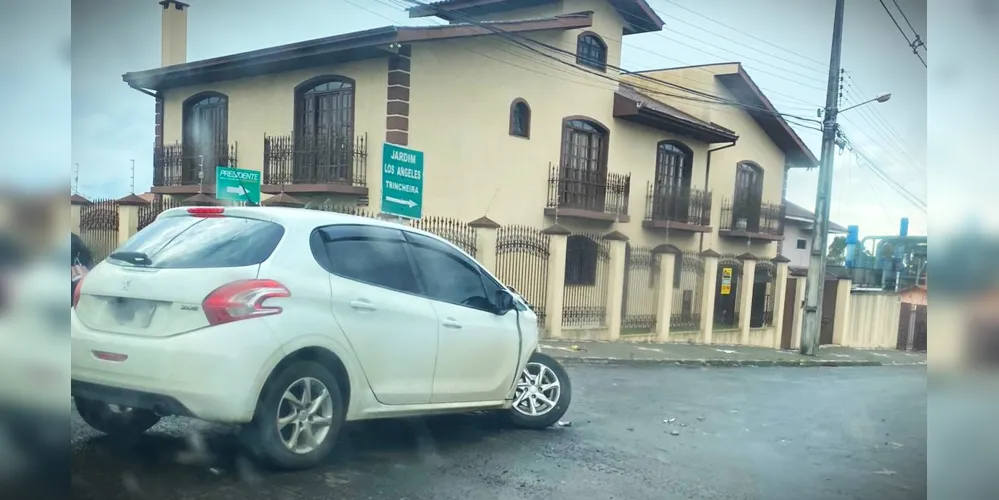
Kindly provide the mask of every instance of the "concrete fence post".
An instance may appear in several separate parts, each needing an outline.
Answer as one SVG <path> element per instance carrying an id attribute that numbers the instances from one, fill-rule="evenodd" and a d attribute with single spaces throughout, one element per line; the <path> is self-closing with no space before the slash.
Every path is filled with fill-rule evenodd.
<path id="1" fill-rule="evenodd" d="M 776 277 L 774 303 L 774 311 L 773 326 L 775 330 L 773 349 L 779 349 L 780 347 L 784 323 L 785 308 L 788 276 L 789 272 L 789 259 L 781 254 L 771 260 L 776 266 Z"/>
<path id="2" fill-rule="evenodd" d="M 549 255 L 547 285 L 547 294 L 545 308 L 545 325 L 547 329 L 549 338 L 557 339 L 562 337 L 563 309 L 566 255 L 567 251 L 567 239 L 570 232 L 557 224 L 542 230 L 542 234 L 549 235 Z"/>
<path id="3" fill-rule="evenodd" d="M 494 274 L 497 273 L 496 249 L 497 241 L 497 235 L 500 225 L 487 217 L 484 216 L 468 223 L 468 226 L 475 229 L 476 233 L 476 258 L 486 269 Z"/>
<path id="4" fill-rule="evenodd" d="M 662 343 L 668 342 L 670 332 L 672 311 L 674 277 L 676 272 L 677 257 L 683 253 L 676 247 L 668 244 L 663 244 L 653 248 L 653 254 L 659 256 L 659 279 L 656 309 L 656 341 Z"/>
<path id="5" fill-rule="evenodd" d="M 140 208 L 150 206 L 149 202 L 134 194 L 131 194 L 116 201 L 118 213 L 118 246 L 122 245 L 138 232 L 139 217 Z"/>
<path id="6" fill-rule="evenodd" d="M 718 263 L 720 254 L 710 249 L 708 249 L 698 254 L 703 258 L 704 266 L 702 293 L 701 316 L 700 334 L 702 343 L 711 345 L 712 341 L 713 324 L 715 302 L 717 291 L 717 279 Z"/>
<path id="7" fill-rule="evenodd" d="M 615 341 L 620 338 L 623 315 L 623 304 L 625 280 L 628 237 L 620 232 L 614 231 L 603 236 L 609 243 L 609 260 L 608 287 L 606 311 L 606 316 L 608 335 L 608 340 Z"/>
<path id="8" fill-rule="evenodd" d="M 852 280 L 848 279 L 840 279 L 837 281 L 836 298 L 836 307 L 834 313 L 834 321 L 833 328 L 832 343 L 836 345 L 842 345 L 846 330 L 849 326 L 851 305 L 851 300 Z"/>
<path id="9" fill-rule="evenodd" d="M 740 332 L 739 343 L 742 345 L 749 345 L 749 338 L 751 323 L 756 264 L 758 259 L 757 257 L 747 252 L 738 257 L 742 263 L 742 272 L 738 289 L 739 317 L 738 324 Z"/>
<path id="10" fill-rule="evenodd" d="M 79 195 L 75 194 L 71 196 L 70 217 L 70 231 L 78 235 L 81 233 L 81 216 L 82 208 L 90 204 L 90 201 Z"/>

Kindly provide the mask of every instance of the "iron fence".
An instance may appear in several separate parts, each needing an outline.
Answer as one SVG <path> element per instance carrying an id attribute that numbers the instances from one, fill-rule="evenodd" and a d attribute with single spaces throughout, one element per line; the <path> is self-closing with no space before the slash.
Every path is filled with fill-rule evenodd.
<path id="1" fill-rule="evenodd" d="M 420 219 L 413 221 L 411 226 L 425 231 L 433 233 L 449 241 L 464 250 L 465 252 L 474 257 L 477 251 L 476 245 L 477 241 L 476 230 L 464 222 L 454 218 L 434 216 L 425 216 Z"/>
<path id="2" fill-rule="evenodd" d="M 657 322 L 657 307 L 658 303 L 660 255 L 653 252 L 651 248 L 645 247 L 634 247 L 627 245 L 626 251 L 622 313 L 622 333 L 648 333 L 655 330 Z"/>
<path id="3" fill-rule="evenodd" d="M 717 275 L 715 307 L 713 325 L 722 328 L 738 327 L 741 307 L 738 299 L 742 276 L 743 262 L 735 255 L 724 255 L 719 258 Z"/>
<path id="4" fill-rule="evenodd" d="M 264 143 L 263 184 L 339 184 L 362 187 L 366 185 L 367 134 L 359 134 L 353 137 L 333 137 L 317 140 L 311 140 L 307 137 L 299 137 L 294 134 L 283 136 L 265 136 Z"/>
<path id="5" fill-rule="evenodd" d="M 780 204 L 763 203 L 755 200 L 733 202 L 725 198 L 722 204 L 720 230 L 729 232 L 737 231 L 775 236 L 782 236 L 784 232 L 784 222 L 785 206 Z"/>
<path id="6" fill-rule="evenodd" d="M 549 186 L 547 204 L 548 208 L 569 208 L 620 215 L 627 215 L 630 188 L 630 174 L 620 174 L 574 168 L 563 168 L 556 165 L 550 165 Z"/>
<path id="7" fill-rule="evenodd" d="M 673 280 L 673 288 L 670 323 L 671 330 L 678 331 L 684 331 L 697 330 L 701 325 L 705 269 L 703 257 L 692 253 L 684 253 L 676 257 Z"/>
<path id="8" fill-rule="evenodd" d="M 754 276 L 750 326 L 754 328 L 773 326 L 777 285 L 777 277 L 776 266 L 771 260 L 756 262 Z"/>
<path id="9" fill-rule="evenodd" d="M 599 236 L 590 234 L 573 234 L 568 237 L 566 254 L 563 308 L 563 327 L 606 327 L 606 312 L 609 289 L 610 253 L 609 242 Z"/>
<path id="10" fill-rule="evenodd" d="M 153 222 L 159 214 L 166 210 L 177 207 L 182 206 L 182 201 L 178 199 L 168 198 L 161 198 L 152 202 L 148 205 L 139 208 L 138 227 L 138 231 L 140 231 Z"/>
<path id="11" fill-rule="evenodd" d="M 369 208 L 353 206 L 330 204 L 321 204 L 319 205 L 307 206 L 308 209 L 325 211 L 370 218 L 378 218 Z"/>
<path id="12" fill-rule="evenodd" d="M 506 285 L 512 288 L 527 301 L 537 315 L 540 327 L 545 324 L 549 263 L 549 236 L 536 229 L 525 226 L 514 225 L 501 227 L 497 230 L 496 251 L 496 275 Z"/>
<path id="13" fill-rule="evenodd" d="M 710 191 L 658 184 L 654 184 L 650 182 L 647 188 L 647 199 L 645 220 L 674 222 L 707 227 L 711 225 L 712 195 Z"/>
<path id="14" fill-rule="evenodd" d="M 95 265 L 106 258 L 118 246 L 119 228 L 119 214 L 117 201 L 113 199 L 96 199 L 80 208 L 80 231 L 79 235 L 90 252 Z"/>
<path id="15" fill-rule="evenodd" d="M 203 154 L 196 154 L 192 148 L 186 148 L 180 143 L 171 144 L 154 148 L 154 171 L 153 186 L 195 186 L 200 184 L 209 185 L 215 185 L 215 169 L 218 166 L 237 167 L 237 144 L 221 144 L 213 145 L 206 149 Z"/>

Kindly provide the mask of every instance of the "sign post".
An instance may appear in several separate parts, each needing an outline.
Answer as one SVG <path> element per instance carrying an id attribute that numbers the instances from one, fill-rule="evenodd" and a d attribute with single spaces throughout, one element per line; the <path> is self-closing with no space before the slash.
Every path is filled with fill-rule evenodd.
<path id="1" fill-rule="evenodd" d="M 216 166 L 216 199 L 243 202 L 253 205 L 259 205 L 260 201 L 261 173 L 257 171 L 240 169 L 221 166 Z"/>
<path id="2" fill-rule="evenodd" d="M 424 162 L 422 152 L 413 150 L 384 142 L 383 151 L 383 161 L 381 195 L 381 212 L 407 219 L 420 219 L 422 215 Z"/>

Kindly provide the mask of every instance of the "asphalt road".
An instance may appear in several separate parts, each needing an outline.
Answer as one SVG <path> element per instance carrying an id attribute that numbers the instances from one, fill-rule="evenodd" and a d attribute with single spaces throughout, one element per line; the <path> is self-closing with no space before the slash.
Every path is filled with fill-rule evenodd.
<path id="1" fill-rule="evenodd" d="M 138 443 L 115 443 L 91 430 L 74 415 L 72 471 L 74 499 L 134 499 L 292 500 L 299 499 L 630 499 L 767 499 L 918 499 L 926 497 L 926 368 L 922 367 L 785 368 L 733 368 L 627 367 L 572 365 L 568 367 L 573 383 L 573 405 L 566 416 L 571 425 L 538 432 L 509 429 L 490 415 L 473 415 L 349 425 L 328 465 L 307 472 L 277 473 L 259 470 L 241 456 L 229 429 L 181 419 L 165 419 Z"/>

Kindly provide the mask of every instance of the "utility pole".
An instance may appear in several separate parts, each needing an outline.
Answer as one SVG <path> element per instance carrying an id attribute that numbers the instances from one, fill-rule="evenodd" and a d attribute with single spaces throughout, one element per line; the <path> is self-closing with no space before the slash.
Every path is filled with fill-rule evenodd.
<path id="1" fill-rule="evenodd" d="M 824 289 L 830 207 L 837 129 L 838 99 L 840 82 L 841 56 L 844 10 L 845 0 L 836 0 L 826 100 L 823 123 L 823 134 L 816 199 L 815 219 L 812 237 L 811 251 L 806 283 L 804 311 L 801 337 L 800 354 L 814 356 L 818 348 L 821 323 L 821 301 Z"/>

